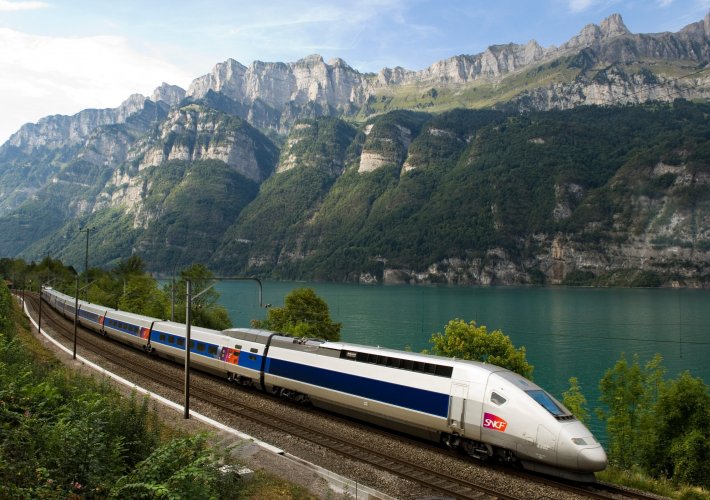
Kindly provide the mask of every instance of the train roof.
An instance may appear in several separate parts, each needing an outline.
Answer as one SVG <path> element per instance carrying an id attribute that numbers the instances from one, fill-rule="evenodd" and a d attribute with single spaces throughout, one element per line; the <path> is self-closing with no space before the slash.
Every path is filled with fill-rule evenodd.
<path id="1" fill-rule="evenodd" d="M 324 342 L 321 347 L 335 350 L 346 351 L 392 357 L 405 360 L 417 361 L 451 367 L 465 365 L 473 366 L 486 371 L 509 371 L 504 368 L 488 363 L 477 361 L 460 359 L 437 355 L 398 350 L 394 349 L 377 346 L 370 346 L 340 342 Z"/>
<path id="2" fill-rule="evenodd" d="M 224 335 L 235 339 L 246 340 L 265 344 L 269 337 L 276 335 L 279 336 L 285 336 L 276 332 L 262 329 L 250 328 L 231 328 L 220 331 Z"/>
<path id="3" fill-rule="evenodd" d="M 345 350 L 364 353 L 391 356 L 395 356 L 404 359 L 418 360 L 424 358 L 431 361 L 432 360 L 446 364 L 448 363 L 453 364 L 456 360 L 452 358 L 442 356 L 398 350 L 379 346 L 371 346 L 347 343 L 343 342 L 324 342 L 321 347 L 337 350 Z"/>
<path id="4" fill-rule="evenodd" d="M 162 321 L 161 319 L 139 314 L 113 309 L 115 310 L 107 310 L 107 318 L 116 319 L 129 319 L 137 321 Z"/>

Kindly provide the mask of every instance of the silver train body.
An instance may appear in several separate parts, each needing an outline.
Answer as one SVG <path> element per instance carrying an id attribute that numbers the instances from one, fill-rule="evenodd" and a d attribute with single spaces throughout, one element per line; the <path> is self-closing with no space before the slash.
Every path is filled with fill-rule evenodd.
<path id="1" fill-rule="evenodd" d="M 245 385 L 252 385 L 265 390 L 403 432 L 463 448 L 468 454 L 481 459 L 492 457 L 518 462 L 528 469 L 581 481 L 594 481 L 594 473 L 607 467 L 606 454 L 591 432 L 558 401 L 533 382 L 511 371 L 489 364 L 345 343 L 295 338 L 263 330 L 237 328 L 221 331 L 191 327 L 191 360 L 196 367 Z M 84 326 L 96 332 L 158 355 L 175 360 L 184 360 L 186 326 L 182 324 L 134 314 L 79 301 L 78 321 Z M 75 299 L 46 287 L 42 295 L 48 303 L 70 319 L 74 317 Z"/>

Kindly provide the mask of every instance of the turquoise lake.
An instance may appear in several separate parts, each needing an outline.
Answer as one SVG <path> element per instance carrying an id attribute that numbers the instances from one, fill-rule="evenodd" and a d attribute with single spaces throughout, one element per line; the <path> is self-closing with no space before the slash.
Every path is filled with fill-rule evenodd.
<path id="1" fill-rule="evenodd" d="M 342 339 L 347 342 L 418 351 L 428 348 L 431 334 L 442 331 L 449 319 L 458 318 L 502 331 L 510 337 L 516 347 L 525 346 L 529 362 L 535 366 L 533 377 L 536 382 L 558 398 L 569 387 L 568 378 L 577 377 L 591 409 L 598 406 L 598 384 L 607 369 L 611 368 L 624 352 L 629 359 L 636 353 L 643 364 L 659 352 L 671 378 L 686 370 L 710 384 L 710 291 L 677 289 L 621 289 L 526 287 L 371 286 L 308 283 L 263 282 L 263 302 L 282 307 L 286 295 L 296 287 L 310 287 L 328 303 L 333 320 L 343 323 Z M 220 301 L 228 310 L 235 326 L 249 326 L 250 319 L 266 317 L 266 308 L 259 308 L 259 287 L 255 281 L 219 282 Z M 603 428 L 595 419 L 591 427 L 594 432 L 604 438 Z"/>

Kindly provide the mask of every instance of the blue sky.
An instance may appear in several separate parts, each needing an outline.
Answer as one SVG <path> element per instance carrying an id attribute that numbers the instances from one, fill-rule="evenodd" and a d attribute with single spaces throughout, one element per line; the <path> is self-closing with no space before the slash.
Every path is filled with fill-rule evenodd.
<path id="1" fill-rule="evenodd" d="M 401 66 L 416 71 L 439 60 L 459 54 L 478 54 L 491 44 L 525 43 L 534 38 L 544 47 L 563 43 L 589 23 L 598 23 L 612 13 L 619 12 L 630 31 L 637 33 L 674 31 L 703 18 L 710 8 L 710 0 L 458 0 L 247 0 L 119 0 L 0 0 L 0 144 L 23 124 L 51 114 L 73 114 L 85 108 L 116 107 L 133 92 L 149 95 L 162 81 L 188 88 L 191 80 L 210 71 L 215 64 L 231 57 L 247 65 L 254 60 L 291 62 L 316 52 L 328 60 L 338 56 L 361 72 L 376 72 L 385 67 Z"/>

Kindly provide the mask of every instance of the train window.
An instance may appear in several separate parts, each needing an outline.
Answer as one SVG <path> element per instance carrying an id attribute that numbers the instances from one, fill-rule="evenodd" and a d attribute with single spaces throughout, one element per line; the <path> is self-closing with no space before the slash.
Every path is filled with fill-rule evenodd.
<path id="1" fill-rule="evenodd" d="M 218 349 L 216 346 L 212 346 L 212 345 L 208 347 L 208 353 L 211 355 L 216 355 L 218 351 Z"/>
<path id="2" fill-rule="evenodd" d="M 555 417 L 562 416 L 566 414 L 545 391 L 541 390 L 530 390 L 525 392 L 529 395 Z"/>
<path id="3" fill-rule="evenodd" d="M 166 339 L 166 338 L 165 334 L 162 334 L 162 332 L 159 336 L 159 340 L 161 341 L 165 341 Z"/>
<path id="4" fill-rule="evenodd" d="M 376 364 L 377 362 L 378 356 L 373 354 L 368 354 L 367 361 L 369 363 L 371 363 Z"/>
<path id="5" fill-rule="evenodd" d="M 252 348 L 251 347 L 250 352 L 254 353 L 258 353 L 258 349 L 256 348 Z"/>
<path id="6" fill-rule="evenodd" d="M 495 392 L 491 393 L 490 401 L 499 406 L 504 404 L 507 400 L 506 399 Z"/>
<path id="7" fill-rule="evenodd" d="M 195 346 L 195 342 L 194 340 L 190 340 L 190 349 L 193 350 L 194 350 Z"/>
<path id="8" fill-rule="evenodd" d="M 401 368 L 407 370 L 413 370 L 413 368 L 414 362 L 411 360 L 401 360 L 400 367 Z"/>
<path id="9" fill-rule="evenodd" d="M 205 350 L 205 344 L 203 343 L 198 343 L 198 348 L 197 346 L 198 351 L 204 352 Z"/>
<path id="10" fill-rule="evenodd" d="M 178 337 L 177 340 L 177 345 L 181 347 L 184 347 L 185 345 L 185 339 L 181 337 Z"/>
<path id="11" fill-rule="evenodd" d="M 388 356 L 386 365 L 389 367 L 399 368 L 398 367 L 400 366 L 400 360 L 397 358 L 393 358 L 389 357 Z"/>
<path id="12" fill-rule="evenodd" d="M 452 376 L 453 368 L 449 366 L 439 365 L 437 365 L 435 374 L 438 376 L 446 377 L 450 378 Z"/>
<path id="13" fill-rule="evenodd" d="M 171 335 L 170 337 L 169 335 L 169 343 L 174 344 L 175 342 L 175 337 Z"/>
<path id="14" fill-rule="evenodd" d="M 255 360 L 257 359 L 256 356 L 252 355 L 249 355 L 249 359 L 252 360 L 256 361 Z"/>
<path id="15" fill-rule="evenodd" d="M 242 348 L 242 346 L 237 344 L 236 343 L 234 348 L 237 350 L 241 350 Z"/>

